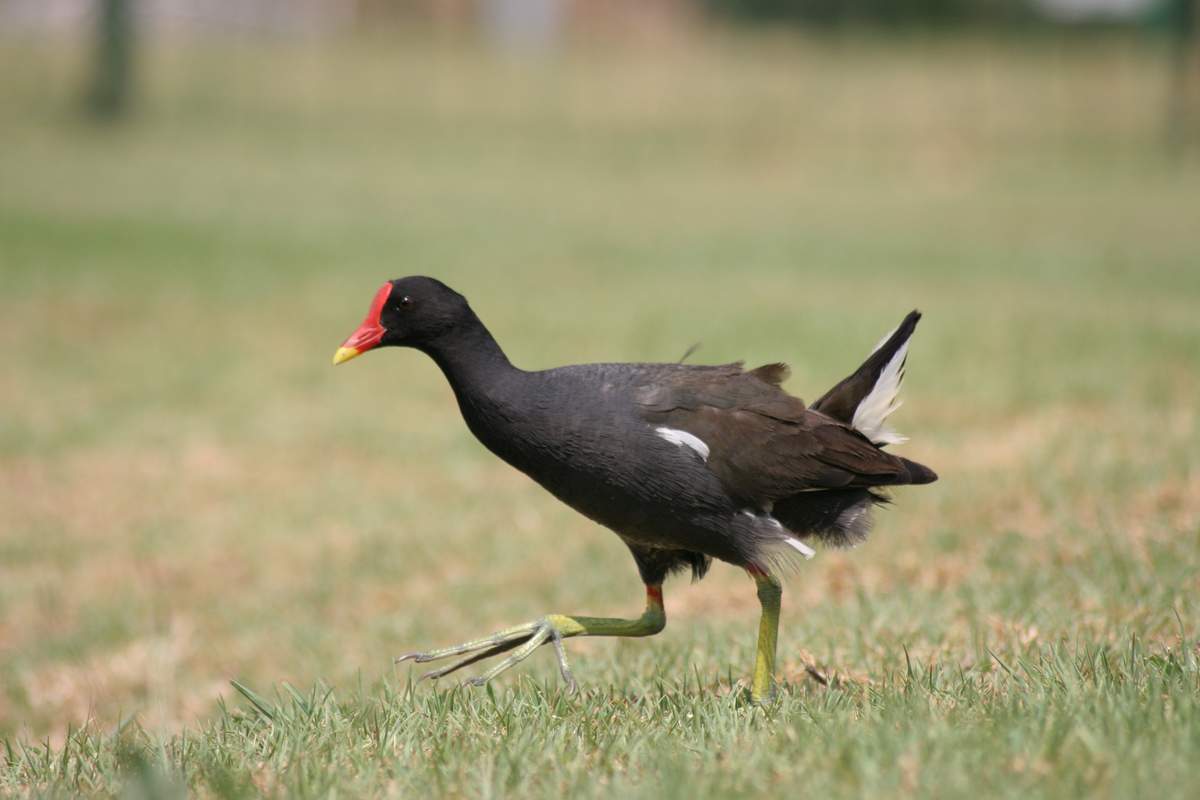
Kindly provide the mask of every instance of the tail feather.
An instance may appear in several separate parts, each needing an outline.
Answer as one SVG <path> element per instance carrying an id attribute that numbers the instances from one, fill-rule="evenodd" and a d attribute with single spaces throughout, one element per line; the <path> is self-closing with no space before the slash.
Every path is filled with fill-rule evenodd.
<path id="1" fill-rule="evenodd" d="M 919 485 L 935 482 L 938 478 L 937 474 L 927 466 L 905 458 L 899 457 L 901 461 L 907 470 L 908 474 L 907 479 L 904 483 L 910 485 Z"/>
<path id="2" fill-rule="evenodd" d="M 854 373 L 842 380 L 814 403 L 810 407 L 855 428 L 878 446 L 902 443 L 906 438 L 887 427 L 886 420 L 900 405 L 899 393 L 903 377 L 909 341 L 922 314 L 915 310 L 907 315 L 897 329 L 883 339 L 868 358 Z"/>

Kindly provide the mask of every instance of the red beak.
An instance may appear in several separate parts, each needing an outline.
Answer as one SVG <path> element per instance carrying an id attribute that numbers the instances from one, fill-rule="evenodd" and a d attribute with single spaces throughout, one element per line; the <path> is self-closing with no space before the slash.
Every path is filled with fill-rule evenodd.
<path id="1" fill-rule="evenodd" d="M 379 345 L 386 331 L 380 321 L 381 312 L 392 291 L 392 285 L 390 282 L 383 285 L 376 293 L 367 314 L 362 323 L 343 343 L 337 350 L 333 358 L 333 364 L 336 365 L 355 357 Z"/>

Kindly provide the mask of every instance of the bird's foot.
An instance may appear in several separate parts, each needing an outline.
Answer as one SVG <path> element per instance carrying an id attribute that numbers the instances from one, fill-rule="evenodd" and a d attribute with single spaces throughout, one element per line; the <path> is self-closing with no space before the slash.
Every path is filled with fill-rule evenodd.
<path id="1" fill-rule="evenodd" d="M 548 642 L 553 644 L 562 678 L 572 692 L 577 686 L 568 665 L 562 640 L 574 636 L 601 636 L 638 637 L 654 635 L 662 630 L 666 622 L 660 583 L 646 586 L 646 606 L 642 615 L 635 619 L 627 619 L 551 614 L 528 623 L 503 630 L 493 635 L 454 646 L 426 652 L 409 653 L 396 659 L 396 663 L 409 660 L 419 663 L 435 661 L 456 656 L 466 656 L 448 665 L 425 673 L 420 679 L 430 678 L 435 680 L 481 660 L 512 651 L 510 655 L 480 675 L 467 681 L 473 685 L 482 685 L 529 657 L 539 647 Z"/>
<path id="2" fill-rule="evenodd" d="M 574 691 L 577 685 L 569 668 L 562 642 L 563 637 L 579 633 L 571 618 L 550 615 L 528 623 L 503 630 L 489 636 L 442 649 L 404 654 L 395 659 L 395 663 L 410 661 L 424 663 L 466 654 L 466 657 L 420 675 L 419 680 L 429 679 L 436 680 L 479 661 L 513 650 L 513 653 L 480 675 L 465 682 L 471 685 L 481 686 L 526 659 L 539 647 L 549 641 L 554 645 L 561 674 L 570 691 Z"/>

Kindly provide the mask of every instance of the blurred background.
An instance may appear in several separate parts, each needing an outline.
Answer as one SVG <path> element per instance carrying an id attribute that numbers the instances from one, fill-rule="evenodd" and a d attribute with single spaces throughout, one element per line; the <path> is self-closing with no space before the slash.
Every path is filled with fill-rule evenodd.
<path id="1" fill-rule="evenodd" d="M 1200 575 L 1200 377 L 1200 51 L 1195 0 L 661 0 L 654 2 L 571 0 L 0 0 L 0 563 L 0 734 L 60 739 L 68 727 L 130 718 L 168 732 L 213 712 L 234 677 L 255 685 L 375 682 L 391 675 L 394 654 L 463 639 L 551 611 L 620 614 L 640 607 L 638 576 L 620 542 L 550 498 L 472 441 L 435 366 L 414 352 L 382 351 L 332 371 L 328 361 L 385 278 L 430 273 L 465 293 L 517 365 L 531 369 L 595 360 L 675 360 L 698 341 L 697 362 L 791 362 L 790 390 L 810 401 L 848 372 L 911 307 L 927 313 L 912 350 L 900 430 L 913 436 L 902 452 L 937 469 L 938 485 L 900 492 L 865 548 L 821 555 L 787 588 L 781 654 L 785 676 L 803 683 L 806 665 L 867 682 L 901 652 L 964 666 L 1049 641 L 1166 643 L 1195 634 Z M 757 601 L 743 574 L 720 567 L 700 586 L 668 585 L 669 629 L 655 642 L 572 642 L 577 677 L 586 684 L 651 682 L 656 675 L 742 675 L 751 662 Z M 552 659 L 534 658 L 528 671 L 552 679 Z"/>

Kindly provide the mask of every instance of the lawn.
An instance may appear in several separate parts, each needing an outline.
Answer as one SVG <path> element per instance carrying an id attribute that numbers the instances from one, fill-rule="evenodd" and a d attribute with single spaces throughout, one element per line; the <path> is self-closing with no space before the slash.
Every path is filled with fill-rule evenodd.
<path id="1" fill-rule="evenodd" d="M 1200 165 L 1164 153 L 1165 52 L 1151 42 L 1123 39 L 677 37 L 640 45 L 594 44 L 543 57 L 502 57 L 450 40 L 378 36 L 327 42 L 166 43 L 143 54 L 140 106 L 127 124 L 93 128 L 75 116 L 81 54 L 66 43 L 0 43 L 0 567 L 0 794 L 526 796 L 815 796 L 1196 797 L 1200 756 Z M 745 703 L 758 614 L 752 581 L 723 564 L 701 583 L 666 585 L 667 630 L 651 640 L 568 642 L 580 694 L 565 694 L 548 651 L 482 690 L 423 684 L 394 655 L 472 637 L 547 613 L 636 614 L 643 592 L 624 546 L 490 455 L 471 438 L 435 365 L 415 352 L 376 352 L 333 370 L 328 361 L 385 278 L 431 273 L 465 293 L 516 364 L 529 369 L 596 360 L 676 360 L 697 341 L 696 362 L 788 360 L 791 391 L 811 401 L 847 372 L 914 306 L 926 313 L 911 350 L 904 407 L 892 420 L 913 439 L 898 451 L 938 470 L 938 484 L 899 490 L 863 548 L 822 552 L 785 586 L 779 704 L 760 710 Z"/>

